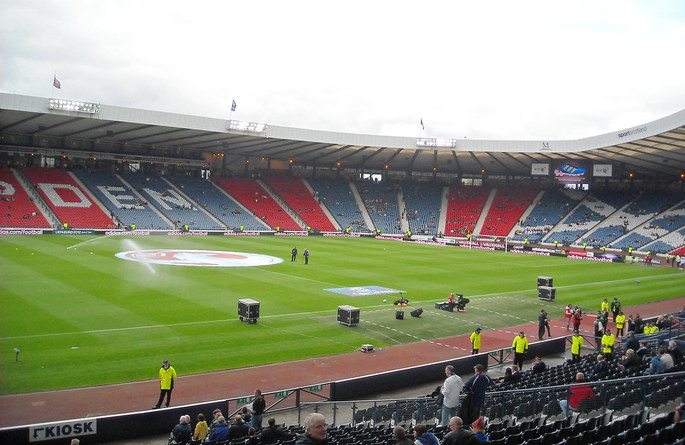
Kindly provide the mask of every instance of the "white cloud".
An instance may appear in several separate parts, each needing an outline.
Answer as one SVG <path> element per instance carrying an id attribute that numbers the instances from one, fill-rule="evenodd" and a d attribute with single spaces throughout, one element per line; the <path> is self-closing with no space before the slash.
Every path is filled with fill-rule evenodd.
<path id="1" fill-rule="evenodd" d="M 685 102 L 683 44 L 685 40 L 685 7 L 678 1 L 647 3 L 635 1 L 521 2 L 388 1 L 331 3 L 316 1 L 290 2 L 268 1 L 248 2 L 116 1 L 3 0 L 0 4 L 1 74 L 0 87 L 3 91 L 40 96 L 53 94 L 114 105 L 227 118 L 233 97 L 239 105 L 233 117 L 279 125 L 359 133 L 417 136 L 421 117 L 429 136 L 493 139 L 565 139 L 592 136 L 653 120 L 682 109 Z M 50 89 L 54 70 L 64 86 L 60 92 Z"/>

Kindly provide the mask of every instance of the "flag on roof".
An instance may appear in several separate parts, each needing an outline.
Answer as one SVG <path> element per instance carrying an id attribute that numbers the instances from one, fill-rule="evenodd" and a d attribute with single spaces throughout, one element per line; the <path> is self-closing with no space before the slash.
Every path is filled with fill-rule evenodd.
<path id="1" fill-rule="evenodd" d="M 236 100 L 232 100 L 231 111 L 236 111 L 237 105 L 235 101 Z"/>
<path id="2" fill-rule="evenodd" d="M 54 75 L 53 80 L 53 87 L 58 88 L 56 89 L 61 89 L 61 83 Z"/>
<path id="3" fill-rule="evenodd" d="M 422 128 L 422 130 L 425 130 L 424 124 L 422 118 L 420 120 L 420 124 Z"/>

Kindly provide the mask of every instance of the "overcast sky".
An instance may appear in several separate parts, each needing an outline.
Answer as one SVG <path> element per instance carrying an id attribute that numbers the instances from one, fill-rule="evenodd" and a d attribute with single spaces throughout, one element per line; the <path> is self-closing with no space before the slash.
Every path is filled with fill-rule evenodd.
<path id="1" fill-rule="evenodd" d="M 0 0 L 0 90 L 11 93 L 92 101 L 103 104 L 213 117 L 258 121 L 273 125 L 367 134 L 483 139 L 574 139 L 606 133 L 655 120 L 685 108 L 685 1 L 442 1 L 279 1 Z M 61 91 L 51 87 L 54 72 L 62 85 Z M 230 113 L 231 100 L 236 99 L 237 111 Z"/>

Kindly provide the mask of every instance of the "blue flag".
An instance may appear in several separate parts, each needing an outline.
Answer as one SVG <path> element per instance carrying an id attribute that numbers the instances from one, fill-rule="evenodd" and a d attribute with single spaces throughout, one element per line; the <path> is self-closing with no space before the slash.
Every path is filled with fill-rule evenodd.
<path id="1" fill-rule="evenodd" d="M 232 100 L 231 111 L 236 111 L 237 105 L 235 101 L 236 100 Z"/>
<path id="2" fill-rule="evenodd" d="M 61 89 L 61 83 L 54 75 L 53 80 L 53 87 L 58 88 L 56 89 Z"/>

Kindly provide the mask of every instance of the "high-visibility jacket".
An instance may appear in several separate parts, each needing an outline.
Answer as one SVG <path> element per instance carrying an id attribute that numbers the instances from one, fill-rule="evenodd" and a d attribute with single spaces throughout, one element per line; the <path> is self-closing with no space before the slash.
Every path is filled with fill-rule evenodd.
<path id="1" fill-rule="evenodd" d="M 584 338 L 580 335 L 575 335 L 572 338 L 571 354 L 579 355 L 581 349 L 584 344 Z"/>
<path id="2" fill-rule="evenodd" d="M 527 337 L 520 337 L 520 335 L 517 335 L 514 339 L 512 346 L 514 349 L 516 353 L 523 353 L 527 351 L 528 347 L 528 342 Z"/>
<path id="3" fill-rule="evenodd" d="M 470 336 L 470 340 L 473 346 L 473 349 L 480 349 L 481 347 L 481 334 L 474 331 Z"/>
<path id="4" fill-rule="evenodd" d="M 602 343 L 604 353 L 612 353 L 615 342 L 615 336 L 612 334 L 606 334 L 604 335 L 603 335 L 601 343 Z"/>
<path id="5" fill-rule="evenodd" d="M 160 384 L 160 388 L 166 390 L 173 389 L 173 383 L 177 376 L 175 370 L 171 365 L 167 368 L 161 367 L 159 371 Z"/>
<path id="6" fill-rule="evenodd" d="M 609 311 L 609 303 L 605 301 L 604 300 L 601 304 L 601 312 Z"/>
<path id="7" fill-rule="evenodd" d="M 626 319 L 625 315 L 618 314 L 615 320 L 616 327 L 619 329 L 623 328 Z"/>

